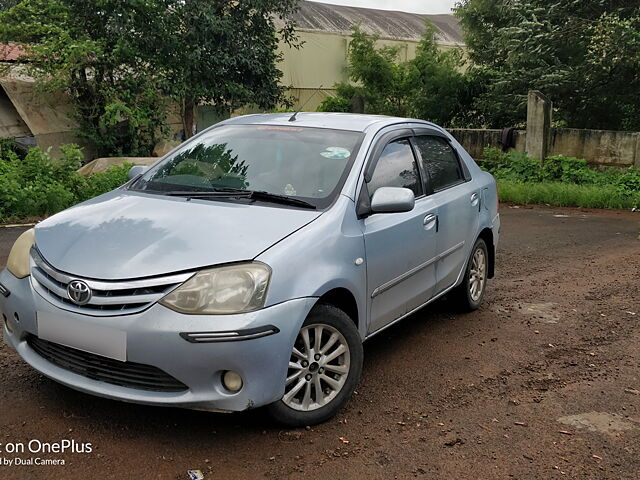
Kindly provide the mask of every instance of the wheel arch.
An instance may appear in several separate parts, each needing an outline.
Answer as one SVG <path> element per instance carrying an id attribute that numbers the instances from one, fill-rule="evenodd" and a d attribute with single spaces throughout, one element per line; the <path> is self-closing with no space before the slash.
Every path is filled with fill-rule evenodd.
<path id="1" fill-rule="evenodd" d="M 352 320 L 359 331 L 360 329 L 362 316 L 359 311 L 358 303 L 353 293 L 348 288 L 342 287 L 334 287 L 319 296 L 317 303 L 326 303 L 338 308 L 347 314 Z"/>
<path id="2" fill-rule="evenodd" d="M 495 274 L 495 248 L 493 235 L 493 231 L 489 228 L 485 227 L 478 236 L 478 239 L 483 239 L 487 247 L 488 253 L 488 278 L 493 278 Z"/>

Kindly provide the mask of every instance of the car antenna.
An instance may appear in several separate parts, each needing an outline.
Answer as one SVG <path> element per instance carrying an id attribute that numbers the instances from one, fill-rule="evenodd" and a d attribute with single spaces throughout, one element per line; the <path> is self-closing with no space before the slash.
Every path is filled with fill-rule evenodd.
<path id="1" fill-rule="evenodd" d="M 298 110 L 294 112 L 292 116 L 289 118 L 289 122 L 293 122 L 296 121 L 297 114 L 300 113 L 309 102 L 323 87 L 322 83 L 315 91 L 305 102 Z"/>

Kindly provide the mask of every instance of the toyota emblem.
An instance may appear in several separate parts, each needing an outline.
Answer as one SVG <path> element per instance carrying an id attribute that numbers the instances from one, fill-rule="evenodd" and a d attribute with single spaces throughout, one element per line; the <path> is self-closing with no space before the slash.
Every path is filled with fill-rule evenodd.
<path id="1" fill-rule="evenodd" d="M 85 282 L 78 280 L 72 280 L 68 285 L 67 290 L 67 294 L 70 300 L 77 305 L 81 306 L 87 304 L 90 300 L 92 296 L 92 292 L 89 286 Z"/>

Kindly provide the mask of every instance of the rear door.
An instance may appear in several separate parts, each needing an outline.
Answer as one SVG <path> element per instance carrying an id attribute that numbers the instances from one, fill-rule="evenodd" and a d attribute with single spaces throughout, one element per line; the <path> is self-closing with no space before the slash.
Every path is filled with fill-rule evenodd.
<path id="1" fill-rule="evenodd" d="M 423 170 L 427 173 L 429 189 L 438 211 L 436 251 L 438 258 L 436 265 L 436 280 L 435 295 L 454 285 L 464 267 L 478 228 L 481 192 L 476 187 L 455 149 L 444 136 L 429 134 L 421 134 L 418 130 L 415 141 L 421 159 Z"/>
<path id="2" fill-rule="evenodd" d="M 366 251 L 367 283 L 370 317 L 368 334 L 378 330 L 405 314 L 408 310 L 427 301 L 433 293 L 436 281 L 434 260 L 436 246 L 435 237 L 437 208 L 433 199 L 425 196 L 423 183 L 410 139 L 409 135 L 397 138 L 393 138 L 380 147 L 381 151 L 369 180 L 363 184 L 363 193 L 371 197 L 376 189 L 385 186 L 410 188 L 416 196 L 415 208 L 409 212 L 372 214 L 363 220 L 363 225 Z"/>

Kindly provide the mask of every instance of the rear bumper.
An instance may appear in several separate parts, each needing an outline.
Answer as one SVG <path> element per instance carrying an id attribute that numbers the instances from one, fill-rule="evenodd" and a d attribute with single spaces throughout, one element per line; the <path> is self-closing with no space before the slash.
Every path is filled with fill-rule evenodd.
<path id="1" fill-rule="evenodd" d="M 282 397 L 289 358 L 294 341 L 302 323 L 315 302 L 316 298 L 300 298 L 247 314 L 215 316 L 183 315 L 156 304 L 146 311 L 132 315 L 105 317 L 96 317 L 65 311 L 51 304 L 32 289 L 29 278 L 17 279 L 5 269 L 0 275 L 0 282 L 11 292 L 7 297 L 0 295 L 0 310 L 10 322 L 13 333 L 4 328 L 4 340 L 31 366 L 53 380 L 80 391 L 108 398 L 137 403 L 218 411 L 239 411 L 270 403 Z M 126 361 L 156 367 L 186 385 L 188 389 L 178 392 L 162 392 L 136 389 L 94 380 L 68 370 L 48 361 L 33 350 L 27 341 L 29 335 L 38 335 L 37 312 L 56 314 L 79 324 L 107 328 L 126 333 Z M 242 340 L 202 342 L 193 341 L 192 333 L 213 333 L 214 340 L 218 332 L 249 332 Z M 229 393 L 221 382 L 222 372 L 232 370 L 242 375 L 244 386 L 238 393 Z M 252 333 L 264 331 L 267 326 L 276 327 L 274 333 L 252 337 Z"/>

